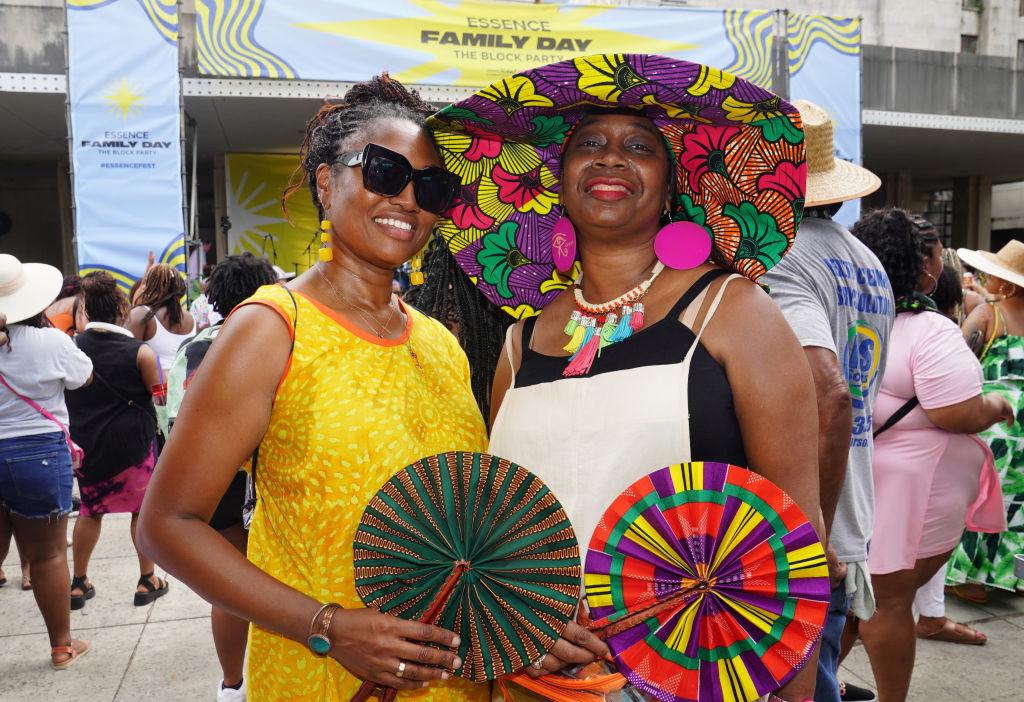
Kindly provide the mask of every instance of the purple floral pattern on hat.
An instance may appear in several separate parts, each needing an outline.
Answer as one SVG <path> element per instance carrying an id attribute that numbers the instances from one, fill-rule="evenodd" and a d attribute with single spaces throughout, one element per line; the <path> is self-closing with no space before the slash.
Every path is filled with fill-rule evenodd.
<path id="1" fill-rule="evenodd" d="M 441 232 L 460 265 L 486 297 L 518 319 L 537 313 L 572 282 L 557 273 L 551 257 L 551 230 L 562 213 L 559 206 L 561 150 L 574 125 L 596 108 L 633 108 L 651 120 L 662 133 L 675 159 L 677 190 L 671 218 L 703 225 L 713 236 L 717 258 L 753 280 L 772 267 L 791 246 L 802 213 L 806 176 L 803 134 L 798 110 L 777 96 L 719 69 L 659 55 L 605 54 L 559 62 L 514 74 L 435 114 L 427 121 L 447 168 L 458 174 L 464 185 L 448 213 L 437 221 Z"/>

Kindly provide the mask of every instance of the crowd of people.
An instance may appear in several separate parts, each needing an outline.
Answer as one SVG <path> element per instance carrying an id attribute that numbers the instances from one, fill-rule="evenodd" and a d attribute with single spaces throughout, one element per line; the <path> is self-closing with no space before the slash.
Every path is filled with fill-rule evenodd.
<path id="1" fill-rule="evenodd" d="M 151 265 L 129 294 L 103 271 L 63 278 L 57 269 L 0 254 L 0 560 L 13 538 L 50 639 L 53 668 L 72 666 L 91 646 L 71 633 L 69 612 L 100 596 L 87 572 L 105 514 L 128 513 L 140 565 L 133 603 L 146 606 L 169 592 L 156 563 L 211 603 L 213 639 L 222 670 L 218 700 L 349 700 L 365 681 L 430 700 L 490 700 L 493 691 L 458 678 L 457 633 L 429 624 L 406 622 L 362 606 L 352 577 L 353 537 L 365 504 L 397 470 L 425 456 L 452 450 L 491 452 L 529 468 L 556 493 L 584 547 L 612 496 L 655 467 L 699 459 L 745 466 L 775 482 L 799 505 L 826 546 L 831 597 L 819 644 L 769 700 L 876 700 L 876 693 L 843 682 L 838 666 L 858 638 L 864 642 L 881 702 L 908 698 L 917 637 L 973 646 L 987 643 L 985 634 L 944 616 L 944 590 L 979 603 L 991 588 L 1021 590 L 1011 564 L 1024 539 L 1020 413 L 1024 397 L 1024 243 L 1012 241 L 998 252 L 944 249 L 936 228 L 924 218 L 893 207 L 866 211 L 850 230 L 834 219 L 841 206 L 879 188 L 878 177 L 835 156 L 831 119 L 814 103 L 784 101 L 742 81 L 720 77 L 712 95 L 734 112 L 740 95 L 772 103 L 771 127 L 726 118 L 716 106 L 697 122 L 673 100 L 706 66 L 661 71 L 656 82 L 637 61 L 631 85 L 660 85 L 630 110 L 539 91 L 515 108 L 510 94 L 490 113 L 477 95 L 439 113 L 386 74 L 356 85 L 309 120 L 285 204 L 306 189 L 322 220 L 319 262 L 294 279 L 253 254 L 227 255 L 208 272 L 201 298 L 186 307 L 186 276 L 168 265 Z M 535 200 L 547 192 L 574 238 L 574 263 L 546 289 L 558 291 L 537 314 L 516 322 L 482 293 L 503 290 L 532 252 L 506 241 L 496 264 L 483 249 L 474 258 L 485 270 L 471 278 L 439 232 L 468 228 L 505 232 L 507 223 L 549 236 L 555 218 Z M 533 678 L 609 657 L 608 645 L 584 626 L 571 621 L 553 647 L 525 670 Z M 477 189 L 484 153 L 500 168 L 539 168 L 537 177 L 487 211 Z M 425 250 L 425 279 L 403 296 L 394 290 L 395 270 Z M 698 223 L 710 241 L 672 239 L 679 221 Z M 449 131 L 477 136 L 485 126 L 491 143 L 451 147 Z M 513 115 L 525 104 L 540 108 L 530 135 Z M 74 481 L 80 502 L 71 538 L 73 570 L 67 556 Z"/>

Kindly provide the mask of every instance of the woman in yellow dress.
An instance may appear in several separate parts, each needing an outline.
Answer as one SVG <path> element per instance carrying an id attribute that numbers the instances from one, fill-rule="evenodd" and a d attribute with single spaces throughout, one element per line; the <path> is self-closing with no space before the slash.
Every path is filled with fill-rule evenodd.
<path id="1" fill-rule="evenodd" d="M 434 144 L 421 125 L 430 108 L 386 75 L 351 88 L 342 103 L 326 106 L 308 123 L 300 170 L 325 223 L 320 263 L 286 286 L 266 286 L 234 311 L 194 377 L 147 494 L 139 528 L 142 547 L 162 566 L 211 602 L 251 621 L 246 687 L 249 700 L 349 700 L 364 679 L 405 691 L 401 698 L 426 702 L 488 699 L 488 686 L 475 686 L 451 675 L 462 663 L 447 647 L 458 644 L 454 633 L 433 626 L 402 621 L 362 607 L 354 587 L 352 541 L 362 510 L 381 485 L 400 469 L 424 456 L 451 450 L 484 450 L 485 426 L 470 388 L 468 361 L 456 341 L 442 325 L 405 305 L 392 292 L 392 271 L 424 246 L 438 214 L 447 207 L 458 181 L 445 171 Z M 221 494 L 257 446 L 256 501 L 247 560 L 206 524 Z"/>

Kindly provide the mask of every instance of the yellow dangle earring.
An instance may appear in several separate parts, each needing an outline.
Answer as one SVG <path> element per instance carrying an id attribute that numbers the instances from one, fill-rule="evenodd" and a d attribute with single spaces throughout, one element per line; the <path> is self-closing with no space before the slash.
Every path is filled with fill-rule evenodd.
<path id="1" fill-rule="evenodd" d="M 320 238 L 323 245 L 318 250 L 318 257 L 321 262 L 329 262 L 333 260 L 333 250 L 330 245 L 331 240 L 332 226 L 330 220 L 325 219 L 320 222 L 321 233 Z"/>
<path id="2" fill-rule="evenodd" d="M 413 257 L 410 262 L 411 266 L 410 283 L 414 286 L 418 286 L 423 284 L 425 279 L 424 273 L 422 271 L 422 251 Z"/>

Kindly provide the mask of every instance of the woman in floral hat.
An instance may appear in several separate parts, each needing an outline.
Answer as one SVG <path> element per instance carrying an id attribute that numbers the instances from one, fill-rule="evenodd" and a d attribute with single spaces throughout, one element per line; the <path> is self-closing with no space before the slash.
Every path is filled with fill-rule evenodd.
<path id="1" fill-rule="evenodd" d="M 803 138 L 798 111 L 769 92 L 710 67 L 660 56 L 604 55 L 566 61 L 513 75 L 442 111 L 429 121 L 448 169 L 462 176 L 462 191 L 439 229 L 455 259 L 486 297 L 520 321 L 509 330 L 493 383 L 491 452 L 531 468 L 562 501 L 584 548 L 612 497 L 652 469 L 684 461 L 717 461 L 751 467 L 787 491 L 821 533 L 816 466 L 816 417 L 812 379 L 797 340 L 772 300 L 753 282 L 787 252 L 800 218 L 805 179 Z M 553 649 L 533 664 L 532 676 L 605 657 L 608 647 L 582 627 L 571 623 Z M 806 700 L 814 691 L 813 645 L 793 653 L 804 667 L 775 692 L 780 700 Z"/>

